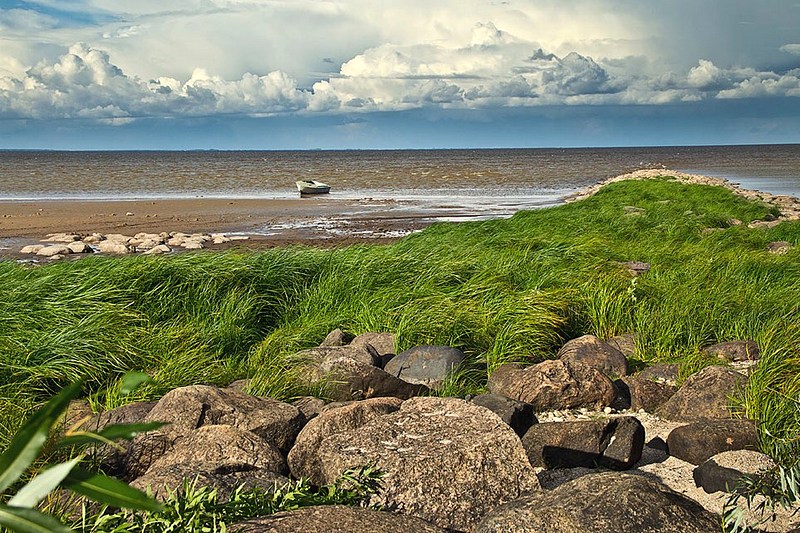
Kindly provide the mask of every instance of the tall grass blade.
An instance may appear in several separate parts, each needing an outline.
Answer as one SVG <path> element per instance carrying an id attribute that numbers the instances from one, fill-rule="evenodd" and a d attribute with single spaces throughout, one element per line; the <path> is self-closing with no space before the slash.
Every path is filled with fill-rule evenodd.
<path id="1" fill-rule="evenodd" d="M 18 507 L 32 508 L 37 505 L 64 480 L 71 470 L 83 459 L 81 455 L 69 461 L 55 465 L 42 471 L 18 491 L 15 495 L 8 503 L 8 505 Z"/>
<path id="2" fill-rule="evenodd" d="M 51 516 L 33 509 L 12 507 L 0 504 L 0 524 L 9 530 L 14 533 L 71 533 L 72 530 Z"/>
<path id="3" fill-rule="evenodd" d="M 117 507 L 157 512 L 162 509 L 162 505 L 142 492 L 119 480 L 100 474 L 96 474 L 77 467 L 73 469 L 62 483 L 63 487 L 88 497 L 98 502 Z"/>

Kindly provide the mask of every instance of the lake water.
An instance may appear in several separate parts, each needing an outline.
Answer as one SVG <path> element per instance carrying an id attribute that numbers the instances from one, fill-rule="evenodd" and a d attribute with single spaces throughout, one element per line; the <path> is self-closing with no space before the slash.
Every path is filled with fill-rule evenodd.
<path id="1" fill-rule="evenodd" d="M 65 199 L 234 198 L 296 198 L 295 179 L 315 179 L 332 185 L 332 199 L 393 199 L 419 208 L 434 207 L 443 202 L 480 215 L 501 216 L 516 210 L 558 203 L 560 198 L 577 189 L 609 177 L 641 168 L 661 167 L 731 179 L 745 187 L 780 194 L 800 196 L 800 145 L 569 149 L 404 150 L 390 151 L 260 151 L 112 152 L 0 151 L 0 200 Z"/>

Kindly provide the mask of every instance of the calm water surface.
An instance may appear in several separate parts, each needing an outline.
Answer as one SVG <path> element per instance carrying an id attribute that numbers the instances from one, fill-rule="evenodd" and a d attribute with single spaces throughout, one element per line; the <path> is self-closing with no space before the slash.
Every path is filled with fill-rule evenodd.
<path id="1" fill-rule="evenodd" d="M 555 203 L 562 195 L 605 178 L 644 167 L 661 167 L 728 178 L 748 188 L 800 196 L 800 145 L 766 145 L 754 146 L 573 149 L 343 151 L 270 151 L 106 152 L 0 151 L 0 200 L 45 199 L 120 199 L 209 197 L 228 198 L 295 198 L 294 180 L 311 178 L 331 184 L 333 198 L 358 198 L 395 199 L 422 205 L 445 201 L 458 203 L 467 208 L 477 210 L 515 209 Z"/>

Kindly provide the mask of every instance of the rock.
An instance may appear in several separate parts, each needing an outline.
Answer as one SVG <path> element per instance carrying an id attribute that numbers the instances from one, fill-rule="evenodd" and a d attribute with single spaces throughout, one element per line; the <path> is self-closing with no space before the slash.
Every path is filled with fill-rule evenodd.
<path id="1" fill-rule="evenodd" d="M 746 450 L 734 450 L 720 453 L 712 457 L 693 470 L 693 478 L 697 487 L 701 487 L 707 493 L 720 492 L 733 492 L 739 479 L 745 475 L 756 475 L 776 466 L 769 456 L 758 451 Z"/>
<path id="2" fill-rule="evenodd" d="M 46 239 L 42 239 L 42 242 L 47 242 L 70 243 L 81 239 L 80 235 L 69 233 L 54 233 L 52 234 L 48 234 Z"/>
<path id="3" fill-rule="evenodd" d="M 310 367 L 320 367 L 326 359 L 339 358 L 344 357 L 372 366 L 378 366 L 380 361 L 380 357 L 372 346 L 363 344 L 361 345 L 337 346 L 322 346 L 301 351 L 295 354 L 293 358 Z M 313 380 L 319 379 L 320 376 L 313 372 Z"/>
<path id="4" fill-rule="evenodd" d="M 147 239 L 141 240 L 135 239 L 130 241 L 130 245 L 135 247 L 137 251 L 145 251 L 150 250 L 158 246 L 164 245 L 160 239 L 157 240 L 153 239 Z"/>
<path id="5" fill-rule="evenodd" d="M 248 430 L 276 446 L 283 453 L 287 453 L 306 420 L 296 407 L 268 398 L 255 397 L 233 390 L 201 385 L 176 388 L 166 394 L 147 415 L 145 422 L 158 421 L 170 423 L 162 428 L 136 437 L 131 444 L 130 450 L 123 459 L 126 479 L 136 478 L 145 472 L 153 462 L 170 450 L 180 439 L 184 438 L 197 428 L 206 425 L 227 424 L 243 430 Z"/>
<path id="6" fill-rule="evenodd" d="M 675 428 L 668 434 L 667 443 L 670 455 L 696 465 L 703 463 L 711 457 L 725 451 L 738 450 L 758 450 L 758 437 L 755 424 L 752 420 L 740 420 L 726 419 L 724 420 L 704 420 Z"/>
<path id="7" fill-rule="evenodd" d="M 327 357 L 320 366 L 321 377 L 327 381 L 326 388 L 326 396 L 334 400 L 356 400 L 389 396 L 406 399 L 426 393 L 430 390 L 424 385 L 408 383 L 392 375 L 377 367 L 346 357 Z"/>
<path id="8" fill-rule="evenodd" d="M 111 425 L 122 424 L 133 424 L 142 423 L 156 402 L 134 402 L 93 416 L 82 428 L 89 431 L 97 432 Z M 130 441 L 119 441 L 117 444 L 122 446 L 125 451 L 121 452 L 119 448 L 106 445 L 96 445 L 91 447 L 88 452 L 95 464 L 101 465 L 106 472 L 112 475 L 121 476 L 125 475 L 125 457 L 130 451 L 131 445 Z"/>
<path id="9" fill-rule="evenodd" d="M 785 254 L 793 247 L 792 244 L 787 241 L 776 241 L 768 243 L 767 248 L 768 252 L 773 253 L 771 254 L 781 255 Z"/>
<path id="10" fill-rule="evenodd" d="M 48 257 L 53 257 L 57 255 L 67 255 L 72 253 L 71 249 L 67 245 L 57 244 L 55 245 L 51 245 L 45 246 L 38 250 L 36 253 L 37 256 Z"/>
<path id="11" fill-rule="evenodd" d="M 205 248 L 204 244 L 202 242 L 195 240 L 185 240 L 181 245 L 184 249 L 189 250 L 197 250 Z"/>
<path id="12" fill-rule="evenodd" d="M 146 472 L 162 469 L 172 464 L 185 463 L 208 463 L 220 466 L 240 467 L 244 465 L 253 469 L 262 469 L 281 474 L 288 474 L 287 462 L 278 448 L 251 432 L 228 425 L 204 425 L 192 431 L 174 445 L 171 450 L 155 461 Z"/>
<path id="13" fill-rule="evenodd" d="M 636 336 L 632 333 L 615 336 L 610 338 L 605 341 L 607 344 L 621 352 L 626 358 L 633 357 L 637 354 L 636 347 Z"/>
<path id="14" fill-rule="evenodd" d="M 298 408 L 308 421 L 318 416 L 325 406 L 325 401 L 319 398 L 311 396 L 304 396 L 291 402 L 291 404 Z"/>
<path id="15" fill-rule="evenodd" d="M 159 244 L 143 252 L 144 255 L 159 255 L 172 252 L 172 249 L 170 247 L 164 244 Z"/>
<path id="16" fill-rule="evenodd" d="M 635 375 L 640 378 L 667 384 L 674 386 L 677 385 L 679 374 L 679 366 L 675 364 L 658 363 L 647 367 Z"/>
<path id="17" fill-rule="evenodd" d="M 745 377 L 733 370 L 722 366 L 710 366 L 689 377 L 679 390 L 657 410 L 656 414 L 662 418 L 675 421 L 692 421 L 704 419 L 715 419 L 730 418 L 729 398 L 738 392 L 739 388 L 744 385 Z"/>
<path id="18" fill-rule="evenodd" d="M 156 468 L 152 468 L 144 475 L 131 482 L 131 486 L 140 490 L 150 490 L 154 498 L 160 501 L 166 500 L 170 492 L 181 493 L 185 482 L 194 483 L 198 487 L 204 486 L 216 489 L 218 493 L 218 500 L 222 503 L 226 502 L 231 494 L 238 486 L 242 485 L 246 488 L 252 488 L 257 487 L 270 492 L 289 483 L 289 478 L 268 470 L 256 469 L 243 465 L 239 467 L 222 466 L 212 463 L 202 463 L 192 462 L 186 463 L 167 464 Z"/>
<path id="19" fill-rule="evenodd" d="M 749 361 L 758 360 L 760 357 L 760 351 L 758 345 L 754 341 L 748 340 L 736 340 L 716 344 L 703 348 L 702 352 L 708 355 L 716 356 L 720 359 L 730 362 Z"/>
<path id="20" fill-rule="evenodd" d="M 639 475 L 617 472 L 600 472 L 585 475 L 561 485 L 553 490 L 529 495 L 495 509 L 485 516 L 473 531 L 477 533 L 526 533 L 530 532 L 565 533 L 591 532 L 598 533 L 638 532 L 661 533 L 706 533 L 720 530 L 720 517 L 707 511 L 698 503 L 672 490 L 662 483 Z"/>
<path id="21" fill-rule="evenodd" d="M 105 240 L 105 236 L 99 233 L 94 233 L 88 236 L 87 236 L 82 239 L 83 242 L 89 244 L 94 244 L 102 241 Z"/>
<path id="22" fill-rule="evenodd" d="M 93 249 L 87 244 L 81 241 L 76 241 L 71 243 L 67 244 L 67 248 L 69 248 L 70 252 L 75 254 L 88 253 L 93 253 Z"/>
<path id="23" fill-rule="evenodd" d="M 641 274 L 645 273 L 649 271 L 651 266 L 650 263 L 638 261 L 628 261 L 621 263 L 626 269 L 631 276 L 637 276 Z"/>
<path id="24" fill-rule="evenodd" d="M 72 400 L 59 418 L 58 423 L 62 430 L 66 431 L 72 428 L 79 428 L 81 429 L 89 427 L 96 416 L 93 412 L 87 400 Z"/>
<path id="25" fill-rule="evenodd" d="M 101 413 L 97 418 L 95 429 L 98 430 L 110 425 L 121 424 L 133 424 L 142 423 L 148 414 L 157 403 L 151 401 L 149 402 L 135 402 Z"/>
<path id="26" fill-rule="evenodd" d="M 297 471 L 290 455 L 290 464 L 294 475 L 309 477 L 313 484 L 329 484 L 346 469 L 372 463 L 385 472 L 384 482 L 385 490 L 372 498 L 371 503 L 390 507 L 402 513 L 423 518 L 441 527 L 469 531 L 486 512 L 529 491 L 539 489 L 539 484 L 518 437 L 502 420 L 487 409 L 456 398 L 418 397 L 403 402 L 398 411 L 377 417 L 356 429 L 327 434 L 316 447 L 314 460 L 308 462 L 305 467 Z"/>
<path id="27" fill-rule="evenodd" d="M 224 235 L 220 234 L 215 234 L 213 235 L 212 236 L 212 240 L 213 244 L 223 244 L 231 242 L 230 238 Z"/>
<path id="28" fill-rule="evenodd" d="M 486 408 L 495 413 L 521 437 L 523 436 L 532 425 L 538 423 L 538 421 L 534 413 L 533 405 L 495 394 L 488 393 L 473 397 L 470 401 L 475 404 Z"/>
<path id="29" fill-rule="evenodd" d="M 20 249 L 20 253 L 23 254 L 35 254 L 42 249 L 45 248 L 45 245 L 27 245 Z"/>
<path id="30" fill-rule="evenodd" d="M 461 350 L 447 346 L 431 346 L 427 345 L 415 347 L 398 354 L 386 364 L 385 371 L 409 383 L 425 385 L 433 389 L 438 389 L 442 384 L 464 360 L 465 356 Z"/>
<path id="31" fill-rule="evenodd" d="M 370 332 L 361 334 L 355 337 L 350 344 L 353 346 L 361 346 L 367 344 L 371 345 L 375 350 L 379 356 L 383 356 L 396 353 L 395 346 L 396 344 L 395 335 L 391 333 L 385 332 L 378 333 Z"/>
<path id="32" fill-rule="evenodd" d="M 105 239 L 108 241 L 117 243 L 122 244 L 128 244 L 132 237 L 126 235 L 120 234 L 115 234 L 106 234 Z"/>
<path id="33" fill-rule="evenodd" d="M 569 341 L 559 350 L 557 356 L 560 360 L 572 363 L 582 363 L 597 369 L 608 376 L 615 377 L 627 375 L 627 361 L 625 357 L 620 351 L 593 335 L 586 335 Z"/>
<path id="34" fill-rule="evenodd" d="M 334 347 L 343 346 L 347 345 L 352 337 L 344 333 L 341 329 L 338 328 L 331 331 L 325 338 L 320 345 L 322 347 Z"/>
<path id="35" fill-rule="evenodd" d="M 230 527 L 231 533 L 338 533 L 376 532 L 387 533 L 442 533 L 446 531 L 420 518 L 382 511 L 342 505 L 327 505 L 301 508 L 293 511 L 278 513 L 241 522 Z"/>
<path id="36" fill-rule="evenodd" d="M 515 365 L 504 369 L 505 364 L 495 370 L 489 378 L 488 387 L 490 392 L 533 404 L 535 412 L 583 407 L 597 408 L 609 405 L 613 402 L 615 394 L 612 382 L 597 369 L 578 363 L 571 363 L 559 360 L 550 360 L 522 369 Z"/>
<path id="37" fill-rule="evenodd" d="M 532 426 L 521 439 L 532 466 L 536 467 L 555 468 L 590 467 L 603 466 L 618 470 L 630 468 L 641 458 L 645 433 L 642 424 L 633 416 L 607 419 L 541 423 Z"/>
<path id="38" fill-rule="evenodd" d="M 642 378 L 639 374 L 622 379 L 628 388 L 630 400 L 630 409 L 634 411 L 644 410 L 649 413 L 654 413 L 658 408 L 669 400 L 676 392 L 676 387 L 667 384 Z"/>
<path id="39" fill-rule="evenodd" d="M 322 412 L 305 426 L 298 436 L 294 446 L 288 454 L 288 462 L 290 470 L 295 477 L 302 477 L 304 472 L 315 471 L 319 469 L 317 463 L 317 451 L 322 441 L 330 435 L 357 430 L 376 418 L 398 411 L 403 401 L 397 398 L 375 398 L 351 403 L 345 406 L 328 409 Z"/>
<path id="40" fill-rule="evenodd" d="M 130 249 L 127 244 L 121 242 L 106 240 L 107 241 L 102 241 L 96 244 L 97 249 L 99 253 L 117 254 L 122 255 L 130 253 Z"/>

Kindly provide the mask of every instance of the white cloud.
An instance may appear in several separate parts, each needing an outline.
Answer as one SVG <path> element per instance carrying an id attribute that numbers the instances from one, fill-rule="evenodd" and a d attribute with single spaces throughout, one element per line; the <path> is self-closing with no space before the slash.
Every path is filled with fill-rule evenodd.
<path id="1" fill-rule="evenodd" d="M 795 55 L 800 55 L 800 44 L 786 44 L 780 47 L 780 51 Z"/>

